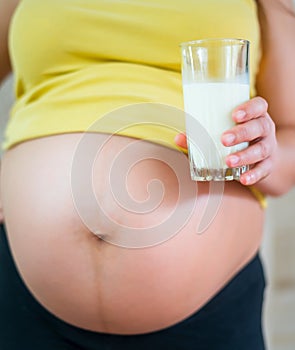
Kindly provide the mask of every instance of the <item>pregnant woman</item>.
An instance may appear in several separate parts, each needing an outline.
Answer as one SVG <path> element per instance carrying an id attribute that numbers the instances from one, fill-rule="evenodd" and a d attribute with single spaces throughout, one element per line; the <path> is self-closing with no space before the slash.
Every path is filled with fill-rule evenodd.
<path id="1" fill-rule="evenodd" d="M 2 79 L 10 72 L 10 62 L 14 73 L 16 99 L 6 131 L 1 169 L 1 214 L 3 222 L 0 237 L 0 344 L 1 350 L 38 349 L 212 349 L 263 350 L 264 346 L 261 324 L 264 277 L 258 253 L 263 229 L 265 195 L 281 195 L 291 189 L 295 182 L 295 67 L 291 60 L 295 55 L 295 18 L 291 0 L 207 0 L 140 0 L 112 1 L 94 0 L 0 0 L 0 71 Z M 182 103 L 179 43 L 209 37 L 230 37 L 246 39 L 251 42 L 251 100 L 233 110 L 233 118 L 237 124 L 232 130 L 225 130 L 221 140 L 226 147 L 246 141 L 250 146 L 237 154 L 228 156 L 227 164 L 232 167 L 250 163 L 251 169 L 237 181 L 226 182 L 221 193 L 212 192 L 212 184 L 192 182 L 189 174 L 184 130 L 175 128 Z M 219 203 L 201 235 L 196 232 L 214 202 Z M 159 111 L 166 105 L 171 109 L 171 126 Z M 156 113 L 152 113 L 145 105 L 154 103 Z M 92 192 L 86 183 L 90 179 Z"/>

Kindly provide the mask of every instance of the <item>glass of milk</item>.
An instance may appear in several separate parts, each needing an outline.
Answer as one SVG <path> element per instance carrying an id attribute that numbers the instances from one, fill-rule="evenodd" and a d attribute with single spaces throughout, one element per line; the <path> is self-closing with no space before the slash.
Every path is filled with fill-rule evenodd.
<path id="1" fill-rule="evenodd" d="M 229 38 L 227 39 L 207 39 L 193 41 L 181 44 L 182 62 L 182 73 L 184 104 L 184 108 L 186 115 L 186 129 L 188 144 L 188 152 L 190 163 L 190 170 L 192 179 L 198 181 L 215 181 L 238 180 L 242 173 L 248 170 L 248 166 L 229 168 L 225 162 L 225 157 L 231 153 L 247 148 L 248 143 L 243 143 L 230 147 L 225 147 L 221 142 L 222 133 L 233 126 L 232 110 L 249 99 L 249 41 L 240 39 Z"/>

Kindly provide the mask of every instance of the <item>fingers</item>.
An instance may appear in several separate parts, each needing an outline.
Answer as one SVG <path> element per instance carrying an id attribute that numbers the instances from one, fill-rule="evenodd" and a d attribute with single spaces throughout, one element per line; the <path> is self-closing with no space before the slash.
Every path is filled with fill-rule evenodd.
<path id="1" fill-rule="evenodd" d="M 273 156 L 276 150 L 277 144 L 275 130 L 275 125 L 267 112 L 268 104 L 262 97 L 256 97 L 235 108 L 231 117 L 236 121 L 237 125 L 223 133 L 221 139 L 222 143 L 226 146 L 233 146 L 244 142 L 248 142 L 250 146 L 243 150 L 229 155 L 226 159 L 226 164 L 230 167 L 237 167 L 245 165 L 251 165 L 251 169 L 245 173 L 240 177 L 240 182 L 245 185 L 251 185 L 261 180 L 269 175 L 272 169 L 273 160 Z"/>
<path id="2" fill-rule="evenodd" d="M 275 143 L 269 138 L 265 138 L 255 143 L 243 150 L 230 155 L 226 158 L 226 162 L 229 167 L 237 167 L 245 165 L 250 165 L 255 164 L 264 160 L 271 156 L 273 152 L 275 147 Z"/>
<path id="3" fill-rule="evenodd" d="M 231 129 L 222 134 L 222 138 L 221 139 L 222 143 L 226 146 L 232 146 L 244 142 L 248 142 L 253 141 L 259 138 L 267 137 L 267 136 L 275 131 L 275 125 L 267 113 L 264 115 L 248 121 L 237 125 Z"/>
<path id="4" fill-rule="evenodd" d="M 262 180 L 270 174 L 273 164 L 272 158 L 268 158 L 255 165 L 255 167 L 240 176 L 240 182 L 244 185 L 252 185 Z"/>
<path id="5" fill-rule="evenodd" d="M 234 120 L 237 124 L 229 130 L 225 131 L 222 135 L 221 140 L 224 146 L 233 146 L 245 142 L 249 142 L 249 147 L 226 157 L 226 164 L 230 167 L 239 167 L 245 165 L 250 165 L 251 169 L 245 173 L 240 178 L 240 182 L 245 185 L 251 185 L 261 180 L 269 175 L 272 169 L 273 160 L 277 145 L 275 130 L 275 125 L 271 118 L 267 112 L 268 106 L 267 102 L 262 97 L 256 97 L 239 106 L 233 111 L 232 116 Z M 187 149 L 187 139 L 185 134 L 181 133 L 175 137 L 175 143 L 180 147 Z"/>
<path id="6" fill-rule="evenodd" d="M 268 105 L 266 101 L 266 100 L 261 97 L 255 97 L 241 105 L 240 105 L 233 111 L 232 115 L 235 122 L 239 123 L 251 120 L 259 117 L 267 113 Z"/>

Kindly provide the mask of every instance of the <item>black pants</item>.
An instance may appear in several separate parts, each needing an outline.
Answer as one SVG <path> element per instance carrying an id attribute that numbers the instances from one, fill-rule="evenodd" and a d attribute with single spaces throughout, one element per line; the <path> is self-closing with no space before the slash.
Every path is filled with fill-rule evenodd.
<path id="1" fill-rule="evenodd" d="M 22 281 L 15 267 L 9 248 L 4 227 L 0 225 L 0 350 L 7 350 L 118 350 L 156 350 L 160 349 L 183 350 L 264 350 L 264 345 L 261 327 L 261 318 L 263 297 L 265 284 L 263 269 L 258 255 L 240 271 L 225 287 L 200 310 L 180 323 L 163 330 L 142 335 L 127 335 L 123 336 L 87 331 L 70 325 L 55 317 L 39 304 L 30 293 Z"/>

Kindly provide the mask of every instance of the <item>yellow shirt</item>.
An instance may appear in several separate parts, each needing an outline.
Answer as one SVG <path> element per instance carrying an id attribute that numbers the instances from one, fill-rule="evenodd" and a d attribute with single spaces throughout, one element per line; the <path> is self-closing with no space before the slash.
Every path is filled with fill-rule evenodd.
<path id="1" fill-rule="evenodd" d="M 22 0 L 13 18 L 10 33 L 10 50 L 15 76 L 16 100 L 6 132 L 4 144 L 5 149 L 25 140 L 55 134 L 87 130 L 95 120 L 118 107 L 141 102 L 155 102 L 167 104 L 182 109 L 183 105 L 179 43 L 191 40 L 212 37 L 232 37 L 250 40 L 251 44 L 251 95 L 255 94 L 255 76 L 257 71 L 259 58 L 259 27 L 256 10 L 255 1 L 250 0 L 82 0 Z M 144 138 L 150 138 L 150 132 L 155 133 L 153 139 L 157 139 L 157 131 L 176 149 L 173 139 L 176 133 L 169 129 L 165 130 L 139 125 L 129 136 Z M 118 125 L 107 125 L 110 130 L 116 130 Z M 139 114 L 137 121 L 142 121 Z"/>
<path id="2" fill-rule="evenodd" d="M 10 32 L 10 51 L 15 77 L 15 87 L 16 99 L 6 131 L 3 148 L 7 149 L 26 140 L 55 134 L 87 131 L 93 123 L 117 108 L 135 103 L 150 102 L 165 104 L 183 109 L 181 74 L 181 59 L 179 46 L 181 42 L 205 38 L 232 37 L 250 40 L 251 46 L 250 54 L 251 96 L 255 95 L 255 81 L 259 60 L 259 27 L 255 0 L 22 0 L 13 17 Z M 138 125 L 119 131 L 116 119 L 104 118 L 96 131 L 116 133 L 165 143 L 173 148 L 178 148 L 173 141 L 177 130 L 154 123 L 140 124 L 149 120 L 145 115 L 132 115 L 130 122 L 139 123 Z M 184 128 L 184 123 L 180 120 L 179 129 Z"/>

